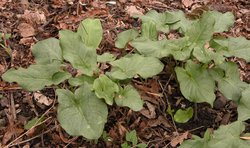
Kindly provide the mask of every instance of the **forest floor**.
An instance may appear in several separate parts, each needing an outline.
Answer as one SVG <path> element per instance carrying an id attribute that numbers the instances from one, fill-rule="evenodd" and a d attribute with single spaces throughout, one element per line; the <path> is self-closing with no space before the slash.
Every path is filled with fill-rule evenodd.
<path id="1" fill-rule="evenodd" d="M 237 119 L 237 106 L 218 93 L 213 108 L 209 105 L 205 103 L 197 104 L 196 109 L 197 119 L 192 118 L 189 122 L 182 124 L 175 123 L 167 113 L 167 108 L 169 105 L 174 109 L 184 108 L 195 105 L 188 101 L 181 95 L 178 84 L 175 77 L 166 65 L 164 71 L 157 76 L 144 82 L 134 79 L 133 84 L 140 93 L 145 103 L 143 109 L 138 112 L 134 112 L 126 108 L 122 108 L 115 106 L 110 106 L 108 118 L 105 128 L 106 133 L 112 140 L 106 140 L 105 137 L 93 142 L 80 137 L 73 137 L 68 135 L 60 126 L 56 117 L 57 100 L 53 88 L 46 88 L 38 92 L 29 92 L 22 89 L 16 84 L 10 84 L 0 79 L 0 140 L 1 146 L 32 148 L 39 147 L 119 147 L 124 141 L 126 133 L 134 129 L 136 130 L 140 142 L 148 144 L 148 147 L 176 147 L 184 140 L 190 138 L 191 134 L 202 136 L 207 128 L 217 129 L 221 125 L 225 125 Z M 0 75 L 10 68 L 27 67 L 34 62 L 30 47 L 38 41 L 51 37 L 58 37 L 58 31 L 64 29 L 76 30 L 81 20 L 88 18 L 100 18 L 103 28 L 104 34 L 102 42 L 97 52 L 102 53 L 108 51 L 117 53 L 121 52 L 114 45 L 118 33 L 127 29 L 140 27 L 141 21 L 130 16 L 134 13 L 140 13 L 144 14 L 152 9 L 162 12 L 169 10 L 182 10 L 187 14 L 191 14 L 200 8 L 205 8 L 222 12 L 233 12 L 236 18 L 234 26 L 229 32 L 222 33 L 226 36 L 243 36 L 250 40 L 250 0 L 118 0 L 114 1 L 96 0 L 0 0 L 0 33 L 4 34 L 11 33 L 11 38 L 6 40 L 4 44 L 11 49 L 11 58 L 5 50 L 0 47 Z M 250 81 L 250 64 L 245 63 L 241 60 L 235 59 L 239 66 L 242 80 L 249 83 Z M 43 124 L 28 131 L 24 129 L 24 125 L 30 120 L 36 117 L 41 117 L 42 115 L 46 118 Z"/>

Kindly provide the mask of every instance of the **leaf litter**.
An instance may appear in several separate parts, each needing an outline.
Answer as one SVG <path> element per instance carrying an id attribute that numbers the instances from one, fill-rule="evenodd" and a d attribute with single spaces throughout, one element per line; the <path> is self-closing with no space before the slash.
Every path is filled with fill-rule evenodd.
<path id="1" fill-rule="evenodd" d="M 13 37 L 8 41 L 15 55 L 12 60 L 8 57 L 1 57 L 0 64 L 3 67 L 26 67 L 32 63 L 34 59 L 30 55 L 30 46 L 38 40 L 44 39 L 50 37 L 57 37 L 59 30 L 63 28 L 75 30 L 81 20 L 88 17 L 101 17 L 103 20 L 103 26 L 105 31 L 102 43 L 98 52 L 102 53 L 108 50 L 112 53 L 121 54 L 114 46 L 114 42 L 117 34 L 123 30 L 137 26 L 140 22 L 131 18 L 129 15 L 144 13 L 151 9 L 155 9 L 160 12 L 169 9 L 183 9 L 189 12 L 189 6 L 193 9 L 197 1 L 183 0 L 182 2 L 172 1 L 167 2 L 157 1 L 142 1 L 138 0 L 130 2 L 110 4 L 103 1 L 99 1 L 95 3 L 88 1 L 67 1 L 63 0 L 57 1 L 52 1 L 54 5 L 44 2 L 39 2 L 35 1 L 22 3 L 18 2 L 13 3 L 3 0 L 0 4 L 1 7 L 0 12 L 0 32 L 11 33 Z M 146 105 L 148 109 L 147 117 L 138 112 L 131 113 L 128 109 L 123 109 L 116 107 L 110 107 L 109 120 L 105 128 L 107 132 L 117 144 L 106 141 L 99 140 L 96 146 L 102 146 L 113 147 L 123 143 L 124 136 L 127 131 L 131 131 L 136 127 L 138 130 L 138 135 L 141 141 L 145 141 L 151 146 L 157 146 L 162 147 L 170 144 L 173 148 L 185 139 L 190 137 L 186 135 L 188 130 L 196 129 L 203 125 L 203 126 L 216 129 L 219 123 L 214 121 L 218 115 L 223 118 L 230 111 L 229 122 L 235 120 L 235 108 L 230 108 L 231 104 L 227 101 L 225 107 L 215 110 L 210 108 L 205 105 L 199 107 L 198 121 L 191 121 L 185 125 L 177 124 L 179 137 L 175 139 L 165 137 L 174 137 L 175 128 L 173 124 L 166 121 L 171 122 L 171 118 L 167 117 L 164 111 L 166 108 L 166 98 L 154 94 L 161 93 L 159 85 L 153 87 L 153 83 L 142 82 L 139 89 L 141 94 L 143 94 L 150 105 Z M 241 0 L 241 3 L 233 2 L 220 2 L 208 1 L 201 4 L 207 6 L 211 9 L 226 12 L 230 11 L 235 12 L 237 17 L 236 26 L 229 32 L 224 35 L 229 36 L 237 36 L 242 35 L 250 39 L 248 13 L 249 4 L 247 0 Z M 22 146 L 47 146 L 48 142 L 54 143 L 54 146 L 59 145 L 65 146 L 70 145 L 74 147 L 83 146 L 93 146 L 93 143 L 83 140 L 78 137 L 70 141 L 62 138 L 68 139 L 68 135 L 62 130 L 59 135 L 56 129 L 59 126 L 57 122 L 45 121 L 47 127 L 42 130 L 44 133 L 42 141 L 40 136 L 28 142 L 20 144 Z M 1 81 L 0 86 L 0 90 L 3 97 L 8 98 L 9 91 L 17 91 L 14 95 L 15 106 L 17 113 L 17 120 L 21 119 L 21 116 L 31 119 L 43 114 L 48 108 L 43 109 L 36 104 L 25 103 L 23 98 L 29 96 L 25 90 L 16 89 L 13 84 L 7 84 Z M 0 136 L 1 141 L 5 140 L 5 144 L 13 140 L 24 132 L 24 125 L 20 124 L 16 121 L 9 121 L 9 114 L 13 114 L 12 112 L 5 114 L 4 110 L 9 110 L 12 105 L 6 105 L 3 100 L 0 104 L 0 116 L 6 123 L 0 130 L 1 135 L 7 136 Z M 157 78 L 167 84 L 171 90 L 171 93 L 166 92 L 170 98 L 180 96 L 175 80 L 169 80 L 170 74 Z M 44 104 L 50 105 L 48 98 L 55 98 L 53 88 L 49 88 L 35 98 L 40 98 Z M 242 77 L 246 82 L 250 82 L 250 72 L 248 63 L 241 64 Z M 172 98 L 170 102 L 173 108 L 177 109 L 180 108 L 180 104 L 189 105 L 189 102 L 183 100 L 178 106 Z M 10 132 L 9 127 L 13 123 L 18 126 L 15 134 Z M 205 128 L 202 128 L 192 131 L 198 135 L 203 135 Z M 55 108 L 48 113 L 55 119 Z M 19 142 L 29 139 L 28 137 L 22 137 Z M 126 9 L 128 3 L 130 4 L 130 9 Z M 14 17 L 8 17 L 12 12 Z M 203 116 L 207 113 L 210 117 Z M 22 40 L 23 45 L 18 44 Z M 52 129 L 49 133 L 45 131 Z M 51 97 L 44 97 L 44 94 Z M 207 121 L 212 119 L 212 123 Z M 235 61 L 241 61 L 239 58 Z M 120 130 L 119 134 L 115 133 Z M 148 89 L 152 87 L 152 90 Z M 154 121 L 154 123 L 148 121 Z"/>

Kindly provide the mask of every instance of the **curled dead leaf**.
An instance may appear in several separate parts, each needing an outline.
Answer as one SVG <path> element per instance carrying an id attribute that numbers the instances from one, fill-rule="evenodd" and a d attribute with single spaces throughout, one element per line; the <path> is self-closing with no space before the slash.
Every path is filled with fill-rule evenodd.
<path id="1" fill-rule="evenodd" d="M 38 92 L 35 92 L 34 95 L 34 99 L 39 103 L 43 104 L 47 106 L 50 106 L 53 102 L 53 100 Z"/>
<path id="2" fill-rule="evenodd" d="M 126 10 L 126 11 L 129 15 L 130 16 L 139 15 L 143 15 L 143 12 L 144 10 L 140 8 L 138 8 L 135 6 L 127 6 L 125 10 Z"/>
<path id="3" fill-rule="evenodd" d="M 187 131 L 181 134 L 179 134 L 172 139 L 170 143 L 172 147 L 176 147 L 177 145 L 182 143 L 184 140 L 188 138 L 188 136 L 189 132 Z"/>
<path id="4" fill-rule="evenodd" d="M 19 32 L 22 37 L 28 37 L 36 35 L 35 34 L 35 30 L 32 25 L 26 23 L 22 23 L 20 24 L 19 24 L 18 28 Z"/>

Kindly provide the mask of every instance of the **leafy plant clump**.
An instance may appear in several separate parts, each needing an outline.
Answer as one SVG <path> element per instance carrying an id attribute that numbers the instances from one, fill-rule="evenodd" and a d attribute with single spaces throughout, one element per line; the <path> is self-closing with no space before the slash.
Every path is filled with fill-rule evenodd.
<path id="1" fill-rule="evenodd" d="M 222 127 L 211 136 L 215 139 L 226 139 L 227 137 L 234 136 L 228 144 L 224 141 L 221 143 L 231 145 L 228 147 L 234 147 L 235 143 L 242 145 L 242 147 L 247 147 L 249 143 L 242 140 L 241 141 L 239 136 L 242 131 L 234 132 L 230 132 L 231 135 L 225 134 L 220 132 L 232 127 L 232 126 L 239 129 L 243 127 L 242 121 L 250 118 L 250 103 L 249 99 L 250 93 L 250 85 L 240 80 L 240 75 L 237 64 L 227 59 L 230 57 L 237 57 L 243 59 L 247 62 L 250 62 L 250 41 L 249 41 L 243 37 L 230 37 L 226 38 L 219 35 L 215 36 L 214 33 L 226 31 L 234 24 L 234 16 L 231 12 L 223 13 L 215 11 L 204 11 L 202 15 L 196 19 L 188 19 L 182 11 L 168 11 L 161 14 L 153 10 L 144 15 L 140 16 L 134 16 L 142 19 L 142 25 L 141 30 L 131 29 L 123 32 L 119 34 L 116 43 L 116 48 L 125 48 L 128 43 L 141 55 L 160 59 L 173 58 L 178 63 L 176 67 L 172 67 L 175 71 L 182 95 L 191 102 L 200 103 L 205 102 L 213 106 L 213 103 L 216 98 L 215 92 L 218 91 L 221 93 L 227 98 L 238 104 L 238 122 L 224 127 Z M 192 108 L 188 108 L 186 111 L 178 110 L 174 116 L 175 122 L 186 123 L 192 116 L 193 112 Z M 199 139 L 193 142 L 184 143 L 182 147 L 201 147 L 203 146 L 196 144 L 201 141 L 206 142 L 206 136 L 201 140 Z M 178 31 L 179 37 L 169 38 L 165 35 L 170 34 L 172 30 Z M 216 142 L 213 140 L 203 147 L 213 147 Z M 218 143 L 216 147 L 225 147 L 219 144 Z"/>
<path id="2" fill-rule="evenodd" d="M 23 88 L 30 91 L 35 91 L 40 90 L 48 86 L 52 85 L 56 86 L 56 94 L 58 97 L 58 104 L 57 116 L 60 123 L 67 133 L 73 136 L 82 136 L 88 139 L 97 139 L 103 134 L 104 125 L 107 121 L 108 111 L 107 105 L 113 105 L 114 101 L 118 106 L 128 107 L 137 112 L 142 109 L 143 103 L 137 90 L 131 85 L 129 80 L 136 76 L 140 76 L 145 79 L 153 76 L 162 71 L 163 65 L 160 60 L 154 57 L 148 57 L 137 54 L 130 54 L 118 59 L 113 55 L 109 53 L 105 53 L 101 55 L 97 55 L 96 51 L 102 39 L 103 32 L 100 20 L 96 19 L 85 19 L 80 24 L 76 33 L 69 30 L 63 30 L 59 32 L 59 39 L 51 38 L 37 42 L 32 48 L 32 52 L 35 58 L 35 64 L 31 65 L 26 69 L 22 68 L 16 69 L 12 68 L 2 75 L 3 80 L 10 82 L 17 82 Z M 113 68 L 105 74 L 100 74 L 98 65 L 102 63 L 109 63 Z M 76 78 L 66 70 L 69 64 L 78 71 Z M 70 86 L 67 89 L 58 84 L 68 81 Z"/>

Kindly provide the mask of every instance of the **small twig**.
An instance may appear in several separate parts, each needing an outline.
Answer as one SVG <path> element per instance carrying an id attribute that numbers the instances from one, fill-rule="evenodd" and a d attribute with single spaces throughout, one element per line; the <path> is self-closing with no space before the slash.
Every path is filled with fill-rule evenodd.
<path id="1" fill-rule="evenodd" d="M 16 112 L 14 100 L 13 95 L 13 93 L 10 93 L 11 107 L 11 111 L 14 122 L 16 119 Z"/>

